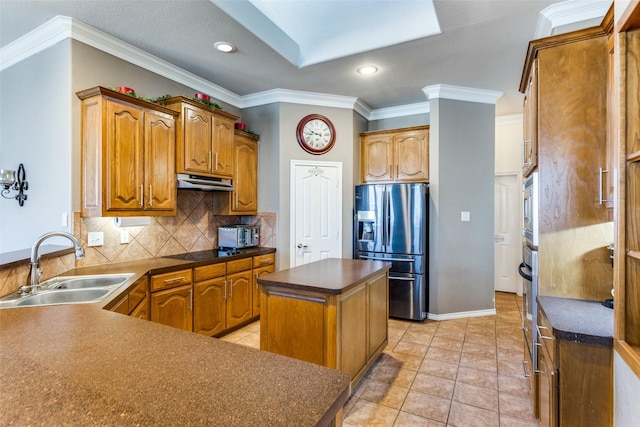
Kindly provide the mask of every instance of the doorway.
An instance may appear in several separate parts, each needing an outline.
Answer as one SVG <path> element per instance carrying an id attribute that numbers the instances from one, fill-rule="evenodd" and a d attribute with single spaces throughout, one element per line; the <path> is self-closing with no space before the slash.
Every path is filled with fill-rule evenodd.
<path id="1" fill-rule="evenodd" d="M 290 258 L 290 266 L 292 267 L 328 258 L 342 258 L 342 162 L 332 162 L 291 160 L 291 169 L 290 234 L 291 239 Z"/>
<path id="2" fill-rule="evenodd" d="M 517 268 L 521 259 L 521 214 L 520 203 L 521 195 L 519 174 L 496 175 L 494 187 L 494 210 L 495 214 L 494 235 L 494 290 L 498 291 L 522 294 L 522 281 L 517 272 Z"/>

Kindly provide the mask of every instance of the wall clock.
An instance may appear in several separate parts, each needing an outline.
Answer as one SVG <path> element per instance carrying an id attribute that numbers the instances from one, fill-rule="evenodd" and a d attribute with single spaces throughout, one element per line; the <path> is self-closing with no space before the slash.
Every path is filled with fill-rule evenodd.
<path id="1" fill-rule="evenodd" d="M 334 146 L 336 135 L 335 129 L 331 121 L 326 117 L 319 114 L 312 114 L 304 117 L 299 123 L 297 127 L 296 134 L 297 140 L 300 146 L 307 152 L 311 154 L 319 155 L 327 152 Z"/>

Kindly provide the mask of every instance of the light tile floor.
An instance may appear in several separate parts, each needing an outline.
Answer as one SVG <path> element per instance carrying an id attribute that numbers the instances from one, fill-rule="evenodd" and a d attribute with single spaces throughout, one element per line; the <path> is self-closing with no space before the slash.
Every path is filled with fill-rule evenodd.
<path id="1" fill-rule="evenodd" d="M 459 427 L 522 426 L 539 426 L 533 415 L 527 383 L 523 375 L 522 361 L 521 300 L 514 294 L 496 292 L 495 297 L 497 315 L 442 321 L 427 320 L 421 323 L 389 319 L 389 344 L 379 359 L 355 388 L 344 408 L 344 426 L 455 426 Z M 255 322 L 221 339 L 259 349 L 260 322 Z"/>

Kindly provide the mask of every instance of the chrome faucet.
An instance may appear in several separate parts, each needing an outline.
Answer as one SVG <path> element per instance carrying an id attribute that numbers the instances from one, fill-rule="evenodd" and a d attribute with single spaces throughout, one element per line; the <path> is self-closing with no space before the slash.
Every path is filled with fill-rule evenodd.
<path id="1" fill-rule="evenodd" d="M 75 247 L 75 255 L 76 259 L 80 259 L 84 258 L 85 253 L 79 242 L 72 234 L 65 232 L 49 232 L 39 237 L 37 241 L 32 245 L 30 264 L 31 268 L 29 276 L 30 278 L 29 285 L 20 287 L 20 294 L 26 295 L 30 289 L 32 293 L 36 293 L 40 285 L 40 279 L 42 275 L 42 271 L 40 267 L 40 255 L 38 254 L 40 245 L 46 240 L 52 237 L 65 237 L 70 240 L 71 240 Z"/>

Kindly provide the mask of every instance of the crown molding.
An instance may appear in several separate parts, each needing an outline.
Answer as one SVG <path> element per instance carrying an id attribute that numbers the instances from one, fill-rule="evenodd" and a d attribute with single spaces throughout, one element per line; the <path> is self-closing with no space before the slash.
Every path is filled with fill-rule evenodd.
<path id="1" fill-rule="evenodd" d="M 354 97 L 341 96 L 328 94 L 309 92 L 281 89 L 274 89 L 243 96 L 241 98 L 240 108 L 246 108 L 278 102 L 312 105 L 339 108 L 346 108 L 353 109 L 358 99 Z"/>
<path id="2" fill-rule="evenodd" d="M 439 98 L 440 98 L 479 103 L 495 104 L 499 98 L 503 95 L 503 92 L 457 86 L 439 84 L 425 87 L 422 90 L 429 100 Z"/>
<path id="3" fill-rule="evenodd" d="M 571 0 L 551 5 L 541 11 L 538 18 L 534 39 L 537 39 L 550 36 L 554 34 L 555 29 L 562 26 L 604 17 L 611 4 L 610 0 Z"/>
<path id="4" fill-rule="evenodd" d="M 401 106 L 383 108 L 371 111 L 368 120 L 378 120 L 399 117 L 421 114 L 426 114 L 430 113 L 430 102 L 422 102 L 424 103 L 409 104 Z"/>
<path id="5" fill-rule="evenodd" d="M 182 69 L 97 29 L 72 18 L 64 16 L 56 16 L 44 24 L 4 47 L 0 51 L 1 62 L 0 71 L 13 65 L 67 38 L 71 38 L 121 59 L 199 91 L 209 94 L 222 102 L 237 106 L 241 103 L 238 95 Z"/>

